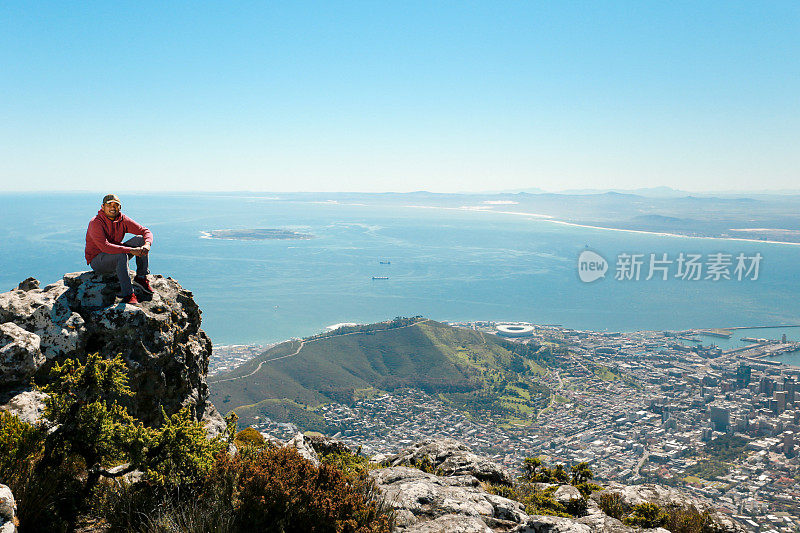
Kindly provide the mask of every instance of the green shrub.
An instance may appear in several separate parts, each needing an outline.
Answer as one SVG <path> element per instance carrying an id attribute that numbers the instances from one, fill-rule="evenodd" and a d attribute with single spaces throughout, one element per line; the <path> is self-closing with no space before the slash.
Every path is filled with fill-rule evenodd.
<path id="1" fill-rule="evenodd" d="M 627 525 L 648 528 L 655 528 L 664 526 L 669 518 L 667 514 L 656 504 L 647 502 L 634 506 L 630 514 L 623 519 L 623 523 Z"/>
<path id="2" fill-rule="evenodd" d="M 607 491 L 600 494 L 596 497 L 597 504 L 605 514 L 613 518 L 620 520 L 622 519 L 625 512 L 625 506 L 623 505 L 621 495 L 616 492 Z"/>
<path id="3" fill-rule="evenodd" d="M 262 448 L 266 445 L 266 441 L 259 431 L 251 427 L 247 427 L 236 434 L 233 442 L 237 448 L 243 448 L 246 446 L 250 446 L 258 448 Z"/>
<path id="4" fill-rule="evenodd" d="M 581 462 L 571 467 L 571 484 L 576 486 L 585 483 L 589 482 L 593 478 L 593 474 L 589 467 L 587 462 Z"/>
<path id="5" fill-rule="evenodd" d="M 665 510 L 667 517 L 664 527 L 673 533 L 716 533 L 720 530 L 716 525 L 709 511 L 700 511 L 692 504 L 687 506 L 668 506 Z"/>
<path id="6" fill-rule="evenodd" d="M 431 460 L 430 460 L 428 456 L 423 456 L 421 459 L 415 460 L 408 465 L 413 468 L 416 468 L 426 473 L 434 474 L 438 476 L 445 475 L 445 473 L 442 469 L 435 467 Z"/>
<path id="7" fill-rule="evenodd" d="M 160 487 L 187 487 L 200 482 L 213 464 L 215 454 L 225 448 L 225 442 L 220 438 L 208 439 L 205 428 L 193 419 L 187 407 L 169 417 L 162 411 L 164 423 L 160 429 L 151 431 L 143 456 L 139 460 L 137 465 L 144 473 L 146 479 Z"/>
<path id="8" fill-rule="evenodd" d="M 193 420 L 187 408 L 165 419 L 161 429 L 148 428 L 128 414 L 122 403 L 133 394 L 128 386 L 127 368 L 122 358 L 104 359 L 98 354 L 88 354 L 84 363 L 70 359 L 51 368 L 48 384 L 43 389 L 47 394 L 44 417 L 51 423 L 49 430 L 20 422 L 17 418 L 7 414 L 0 415 L 0 476 L 10 485 L 16 497 L 21 530 L 54 532 L 74 530 L 80 520 L 84 522 L 110 514 L 103 502 L 119 505 L 119 509 L 129 508 L 130 514 L 120 513 L 122 518 L 149 511 L 171 491 L 186 490 L 202 481 L 214 458 L 214 454 L 226 446 L 221 437 L 208 441 L 204 426 Z M 134 498 L 124 501 L 112 493 L 125 484 L 102 481 L 121 476 L 136 469 L 145 473 L 144 489 L 121 493 Z"/>
<path id="9" fill-rule="evenodd" d="M 53 430 L 23 423 L 12 415 L 0 414 L 0 477 L 11 486 L 17 499 L 21 531 L 59 533 L 83 528 L 147 532 L 218 533 L 258 531 L 288 533 L 296 532 L 389 533 L 395 520 L 392 509 L 385 505 L 368 473 L 370 465 L 366 458 L 350 453 L 327 455 L 317 468 L 292 449 L 264 447 L 251 429 L 238 432 L 239 444 L 245 443 L 232 458 L 226 448 L 234 439 L 235 416 L 228 418 L 228 432 L 210 441 L 203 426 L 194 420 L 187 408 L 164 418 L 160 428 L 148 428 L 122 408 L 123 400 L 131 395 L 122 358 L 105 359 L 96 354 L 87 356 L 85 363 L 69 360 L 52 368 L 45 414 Z M 138 471 L 137 477 L 126 477 Z"/>
<path id="10" fill-rule="evenodd" d="M 491 494 L 497 495 L 503 497 L 516 501 L 520 501 L 520 496 L 515 487 L 506 485 L 496 484 L 487 484 L 484 489 Z"/>
<path id="11" fill-rule="evenodd" d="M 541 459 L 528 457 L 524 460 L 523 469 L 523 473 L 520 477 L 521 481 L 532 482 L 564 484 L 570 483 L 576 485 L 586 483 L 593 478 L 593 474 L 585 461 L 572 466 L 570 474 L 562 463 L 558 463 L 552 468 L 543 465 Z"/>
<path id="12" fill-rule="evenodd" d="M 563 504 L 567 513 L 574 517 L 582 517 L 588 515 L 588 502 L 586 498 L 581 497 L 572 499 Z"/>
<path id="13" fill-rule="evenodd" d="M 603 490 L 603 487 L 597 484 L 589 482 L 585 482 L 574 485 L 579 491 L 584 498 L 588 498 L 594 492 Z"/>
<path id="14" fill-rule="evenodd" d="M 361 455 L 348 452 L 342 452 L 340 453 L 331 453 L 323 455 L 319 458 L 322 462 L 340 470 L 348 476 L 361 476 L 366 475 L 369 471 L 377 466 L 370 462 L 368 458 Z"/>
<path id="15" fill-rule="evenodd" d="M 521 478 L 526 481 L 535 481 L 542 468 L 542 461 L 538 458 L 530 457 L 524 458 L 523 469 L 523 474 Z"/>
<path id="16" fill-rule="evenodd" d="M 520 502 L 525 506 L 525 512 L 529 514 L 545 515 L 565 517 L 584 516 L 589 506 L 584 499 L 574 500 L 568 505 L 561 504 L 552 497 L 557 487 L 553 486 L 542 490 L 534 483 L 522 482 L 510 487 L 505 485 L 489 484 L 485 485 L 485 490 L 490 493 Z"/>
<path id="17" fill-rule="evenodd" d="M 19 481 L 19 477 L 25 477 L 27 473 L 26 465 L 42 452 L 45 433 L 41 428 L 36 428 L 30 424 L 21 421 L 16 415 L 3 411 L 0 415 L 0 480 L 7 484 L 12 485 Z"/>
<path id="18" fill-rule="evenodd" d="M 553 498 L 553 494 L 557 487 L 549 487 L 543 490 L 538 489 L 534 484 L 520 487 L 521 502 L 525 505 L 525 512 L 530 515 L 546 515 L 564 517 L 571 517 L 565 506 Z"/>

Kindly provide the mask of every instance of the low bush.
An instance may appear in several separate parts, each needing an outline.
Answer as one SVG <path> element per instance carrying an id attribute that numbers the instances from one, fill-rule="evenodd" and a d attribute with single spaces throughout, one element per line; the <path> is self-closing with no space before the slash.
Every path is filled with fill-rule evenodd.
<path id="1" fill-rule="evenodd" d="M 340 470 L 350 476 L 361 476 L 365 475 L 371 470 L 380 466 L 370 462 L 368 458 L 361 455 L 348 452 L 341 452 L 339 453 L 331 453 L 322 455 L 320 459 L 322 462 Z"/>
<path id="2" fill-rule="evenodd" d="M 632 512 L 623 519 L 623 523 L 627 525 L 648 528 L 655 528 L 664 526 L 668 519 L 668 515 L 663 511 L 661 507 L 654 503 L 646 502 L 634 506 Z"/>
<path id="3" fill-rule="evenodd" d="M 586 498 L 583 497 L 579 498 L 574 498 L 568 501 L 563 504 L 567 513 L 574 517 L 582 517 L 588 515 L 588 502 Z"/>
<path id="4" fill-rule="evenodd" d="M 603 490 L 603 487 L 597 484 L 590 482 L 585 482 L 574 485 L 579 491 L 584 498 L 588 498 L 594 492 Z"/>
<path id="5" fill-rule="evenodd" d="M 605 514 L 613 518 L 620 520 L 622 519 L 625 513 L 625 507 L 622 501 L 621 495 L 616 492 L 606 491 L 599 494 L 596 498 L 598 505 Z"/>
<path id="6" fill-rule="evenodd" d="M 249 446 L 257 448 L 264 448 L 267 444 L 262 434 L 251 426 L 238 432 L 235 436 L 233 443 L 240 449 Z"/>
<path id="7" fill-rule="evenodd" d="M 500 496 L 509 499 L 517 501 L 521 501 L 520 496 L 516 489 L 512 486 L 497 484 L 485 484 L 484 487 L 486 491 L 492 494 Z"/>
<path id="8" fill-rule="evenodd" d="M 411 467 L 416 468 L 424 472 L 440 476 L 447 475 L 442 469 L 435 466 L 429 458 L 428 456 L 424 456 L 420 459 L 412 461 L 409 465 Z"/>
<path id="9" fill-rule="evenodd" d="M 582 498 L 573 499 L 565 504 L 560 503 L 552 496 L 558 487 L 553 486 L 542 489 L 534 483 L 520 482 L 511 487 L 504 485 L 490 484 L 484 485 L 487 492 L 520 502 L 525 506 L 525 513 L 533 515 L 546 515 L 564 517 L 577 517 L 586 516 L 588 509 L 588 503 L 586 499 Z"/>
<path id="10" fill-rule="evenodd" d="M 207 477 L 205 499 L 231 501 L 236 531 L 262 531 L 266 533 L 318 532 L 355 533 L 390 533 L 393 523 L 393 512 L 384 505 L 374 484 L 364 471 L 347 473 L 332 465 L 324 462 L 318 467 L 303 459 L 296 450 L 289 448 L 268 448 L 257 452 L 241 454 L 231 457 L 224 453 L 219 455 L 216 463 Z"/>
<path id="11" fill-rule="evenodd" d="M 664 510 L 667 516 L 664 527 L 673 533 L 718 533 L 720 530 L 709 511 L 701 511 L 691 504 L 687 506 L 669 506 Z"/>
<path id="12" fill-rule="evenodd" d="M 557 488 L 555 485 L 542 490 L 538 489 L 535 484 L 519 486 L 518 491 L 522 499 L 520 501 L 525 504 L 525 512 L 532 515 L 546 515 L 564 517 L 569 517 L 571 516 L 564 505 L 553 498 L 553 494 Z"/>

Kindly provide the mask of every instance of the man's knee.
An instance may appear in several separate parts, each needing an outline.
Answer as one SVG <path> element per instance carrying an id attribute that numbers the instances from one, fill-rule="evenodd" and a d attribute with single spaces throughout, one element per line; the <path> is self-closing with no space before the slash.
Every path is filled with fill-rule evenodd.
<path id="1" fill-rule="evenodd" d="M 123 243 L 123 245 L 130 247 L 139 247 L 144 245 L 146 241 L 145 241 L 144 237 L 140 236 L 134 236 Z"/>

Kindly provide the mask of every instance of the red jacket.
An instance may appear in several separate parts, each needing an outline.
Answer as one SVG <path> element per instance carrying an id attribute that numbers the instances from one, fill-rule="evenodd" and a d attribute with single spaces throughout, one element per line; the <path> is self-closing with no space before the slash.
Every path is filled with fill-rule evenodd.
<path id="1" fill-rule="evenodd" d="M 110 220 L 100 209 L 97 215 L 89 221 L 86 237 L 85 257 L 88 265 L 101 252 L 112 254 L 129 253 L 133 248 L 121 245 L 126 233 L 143 236 L 146 242 L 152 244 L 153 236 L 150 230 L 121 213 L 114 221 Z"/>

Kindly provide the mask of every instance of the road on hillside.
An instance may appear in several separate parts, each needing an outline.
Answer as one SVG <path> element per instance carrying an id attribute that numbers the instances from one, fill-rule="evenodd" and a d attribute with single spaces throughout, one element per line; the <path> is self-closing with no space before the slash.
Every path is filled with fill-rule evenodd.
<path id="1" fill-rule="evenodd" d="M 257 373 L 262 367 L 266 363 L 284 359 L 298 355 L 305 345 L 321 340 L 331 338 L 331 336 L 327 336 L 308 340 L 300 340 L 299 345 L 293 353 L 273 358 L 263 360 L 258 365 L 255 370 L 245 375 L 211 381 L 208 381 L 209 384 L 213 384 L 237 380 L 250 377 Z M 335 335 L 332 337 L 339 337 L 358 334 L 375 333 L 393 330 L 392 331 L 414 326 L 429 321 L 429 319 L 423 319 L 414 323 L 395 328 L 387 328 L 383 330 L 374 330 L 367 332 L 359 331 Z"/>

